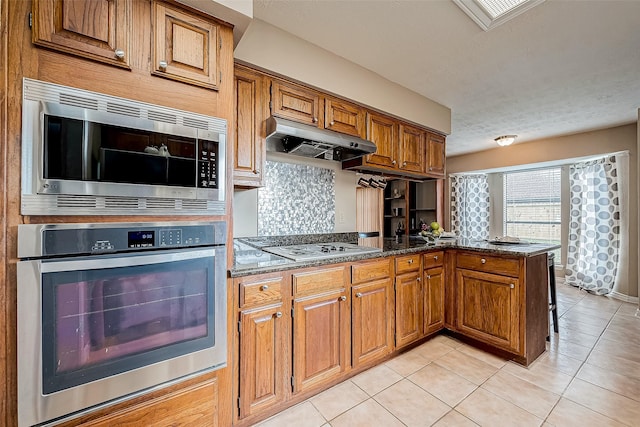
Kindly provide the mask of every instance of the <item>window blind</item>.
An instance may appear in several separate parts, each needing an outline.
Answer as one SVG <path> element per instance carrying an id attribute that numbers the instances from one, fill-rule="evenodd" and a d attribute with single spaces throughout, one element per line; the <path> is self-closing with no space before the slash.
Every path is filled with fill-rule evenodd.
<path id="1" fill-rule="evenodd" d="M 518 237 L 526 241 L 556 244 L 561 244 L 561 167 L 504 173 L 503 180 L 504 209 L 503 216 L 504 220 L 503 229 L 504 235 Z M 556 250 L 556 259 L 559 260 L 560 251 Z"/>

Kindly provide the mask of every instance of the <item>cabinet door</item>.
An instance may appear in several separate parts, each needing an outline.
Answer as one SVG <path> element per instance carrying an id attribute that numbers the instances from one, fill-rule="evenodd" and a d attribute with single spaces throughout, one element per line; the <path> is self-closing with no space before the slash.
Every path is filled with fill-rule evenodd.
<path id="1" fill-rule="evenodd" d="M 122 427 L 151 426 L 172 426 L 176 425 L 189 426 L 195 426 L 199 425 L 217 427 L 219 423 L 218 397 L 219 391 L 217 378 L 213 378 L 190 387 L 150 399 L 121 410 L 112 411 L 106 416 L 82 423 L 82 427 L 108 427 L 117 426 Z M 63 426 L 80 425 L 78 419 Z"/>
<path id="2" fill-rule="evenodd" d="M 376 144 L 376 152 L 365 156 L 365 160 L 366 164 L 396 168 L 397 163 L 396 159 L 397 153 L 397 125 L 394 120 L 387 117 L 370 113 L 367 113 L 367 139 Z"/>
<path id="3" fill-rule="evenodd" d="M 293 317 L 293 393 L 301 392 L 339 377 L 346 368 L 350 349 L 349 340 L 349 305 L 344 289 L 294 300 Z"/>
<path id="4" fill-rule="evenodd" d="M 445 174 L 445 139 L 443 136 L 429 133 L 427 135 L 427 152 L 426 173 L 433 177 L 439 178 L 443 178 Z"/>
<path id="5" fill-rule="evenodd" d="M 438 331 L 444 327 L 444 270 L 441 266 L 425 270 L 423 281 L 423 333 L 426 335 Z"/>
<path id="6" fill-rule="evenodd" d="M 369 362 L 380 358 L 391 352 L 393 348 L 393 315 L 392 280 L 388 278 L 358 285 L 352 287 L 352 365 L 356 367 L 363 363 Z"/>
<path id="7" fill-rule="evenodd" d="M 132 2 L 125 0 L 87 0 L 83 1 L 69 0 L 33 0 L 33 26 L 32 39 L 34 44 L 117 66 L 129 69 L 129 39 Z"/>
<path id="8" fill-rule="evenodd" d="M 399 168 L 405 171 L 408 171 L 420 173 L 424 172 L 425 166 L 424 162 L 425 150 L 425 132 L 416 128 L 402 124 L 399 128 Z"/>
<path id="9" fill-rule="evenodd" d="M 288 317 L 282 314 L 282 304 L 278 304 L 267 307 L 258 308 L 241 312 L 240 319 L 240 361 L 239 365 L 240 387 L 240 419 L 253 414 L 283 400 L 285 391 L 284 358 L 284 323 Z"/>
<path id="10" fill-rule="evenodd" d="M 234 80 L 235 86 L 235 103 L 236 119 L 234 173 L 234 185 L 248 187 L 259 187 L 263 185 L 263 176 L 264 164 L 266 156 L 265 152 L 266 148 L 264 124 L 268 114 L 266 108 L 268 96 L 266 79 L 262 76 L 244 69 L 236 67 Z"/>
<path id="11" fill-rule="evenodd" d="M 219 85 L 219 58 L 218 25 L 203 18 L 169 7 L 165 3 L 153 2 L 154 20 L 153 36 L 154 42 L 152 65 L 152 74 L 158 76 L 212 89 L 217 89 Z"/>
<path id="12" fill-rule="evenodd" d="M 396 299 L 395 303 L 396 311 L 396 330 L 395 335 L 396 347 L 401 347 L 419 338 L 422 333 L 422 327 L 420 326 L 421 308 L 421 299 L 420 297 L 421 283 L 420 273 L 416 272 L 396 277 Z"/>
<path id="13" fill-rule="evenodd" d="M 361 138 L 365 138 L 366 132 L 365 119 L 366 115 L 364 109 L 354 104 L 333 98 L 327 97 L 325 100 L 325 128 L 331 130 L 355 136 Z"/>
<path id="14" fill-rule="evenodd" d="M 275 79 L 272 83 L 271 113 L 276 116 L 315 126 L 318 126 L 321 118 L 321 98 L 319 93 L 307 88 L 283 82 Z"/>
<path id="15" fill-rule="evenodd" d="M 490 344 L 509 350 L 519 352 L 519 330 L 520 318 L 519 313 L 520 285 L 518 279 L 489 273 L 462 269 L 456 269 L 457 286 L 458 330 L 462 333 Z"/>

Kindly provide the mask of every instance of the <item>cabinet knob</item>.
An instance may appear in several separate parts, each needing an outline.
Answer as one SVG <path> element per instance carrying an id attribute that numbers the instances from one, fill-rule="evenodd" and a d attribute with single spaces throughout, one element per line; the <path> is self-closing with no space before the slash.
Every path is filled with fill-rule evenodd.
<path id="1" fill-rule="evenodd" d="M 358 298 L 361 298 L 363 296 L 362 293 L 359 292 L 354 295 Z"/>
<path id="2" fill-rule="evenodd" d="M 159 64 L 159 68 L 164 71 L 167 68 L 168 64 L 166 61 L 160 61 Z"/>
<path id="3" fill-rule="evenodd" d="M 262 285 L 261 287 L 260 285 L 260 290 L 263 291 L 269 290 L 267 289 L 269 288 L 268 285 Z"/>
<path id="4" fill-rule="evenodd" d="M 436 256 L 438 255 L 434 256 L 434 260 L 438 260 L 438 256 Z"/>
<path id="5" fill-rule="evenodd" d="M 431 276 L 429 275 L 427 275 L 427 279 L 431 279 Z"/>
<path id="6" fill-rule="evenodd" d="M 433 167 L 429 167 L 429 171 L 432 171 L 433 169 Z"/>
<path id="7" fill-rule="evenodd" d="M 120 49 L 116 49 L 114 52 L 115 56 L 120 60 L 123 60 L 125 56 L 125 54 L 124 50 Z"/>
<path id="8" fill-rule="evenodd" d="M 419 276 L 417 279 L 417 282 L 421 282 L 421 278 Z"/>
<path id="9" fill-rule="evenodd" d="M 407 264 L 412 264 L 413 263 L 413 259 L 409 259 L 407 262 L 409 263 Z"/>
<path id="10" fill-rule="evenodd" d="M 282 312 L 279 311 L 275 313 L 275 315 L 277 318 L 281 318 L 282 316 Z"/>
<path id="11" fill-rule="evenodd" d="M 403 166 L 406 166 L 407 164 L 406 160 L 404 163 L 403 161 Z"/>
<path id="12" fill-rule="evenodd" d="M 317 117 L 313 117 L 312 121 L 313 123 L 317 123 L 318 122 L 318 118 Z"/>
<path id="13" fill-rule="evenodd" d="M 253 173 L 257 175 L 260 174 L 260 170 L 258 169 L 254 170 Z"/>
<path id="14" fill-rule="evenodd" d="M 338 299 L 341 301 L 346 301 L 347 297 L 343 295 L 344 296 L 342 296 Z"/>
<path id="15" fill-rule="evenodd" d="M 393 160 L 392 163 L 392 165 L 396 165 L 397 161 L 396 163 L 396 160 Z"/>
<path id="16" fill-rule="evenodd" d="M 512 283 L 509 285 L 510 289 L 514 289 L 515 287 L 516 286 Z"/>
<path id="17" fill-rule="evenodd" d="M 481 261 L 482 264 L 485 264 L 486 263 L 486 259 L 482 258 Z"/>
<path id="18" fill-rule="evenodd" d="M 330 126 L 334 126 L 335 125 L 335 121 L 332 120 L 330 123 Z"/>

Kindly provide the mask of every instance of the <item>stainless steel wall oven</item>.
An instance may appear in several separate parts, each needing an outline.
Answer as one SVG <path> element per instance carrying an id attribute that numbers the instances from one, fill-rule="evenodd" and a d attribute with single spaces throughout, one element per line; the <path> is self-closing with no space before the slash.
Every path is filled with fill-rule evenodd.
<path id="1" fill-rule="evenodd" d="M 197 373 L 226 366 L 226 226 L 224 222 L 128 223 L 20 225 L 18 231 L 18 410 L 18 425 L 33 425 L 76 415 L 85 410 Z"/>
<path id="2" fill-rule="evenodd" d="M 221 215 L 225 213 L 225 170 L 227 122 L 222 119 L 30 79 L 23 79 L 22 163 L 22 190 L 21 213 L 25 215 L 123 215 L 169 214 L 174 215 Z"/>

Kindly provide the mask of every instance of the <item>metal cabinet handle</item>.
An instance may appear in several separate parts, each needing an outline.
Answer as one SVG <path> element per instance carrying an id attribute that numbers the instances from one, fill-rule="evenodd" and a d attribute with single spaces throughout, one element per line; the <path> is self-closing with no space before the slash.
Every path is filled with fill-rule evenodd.
<path id="1" fill-rule="evenodd" d="M 431 276 L 429 275 L 427 275 L 427 279 L 431 279 Z"/>
<path id="2" fill-rule="evenodd" d="M 318 118 L 317 117 L 313 117 L 312 121 L 313 123 L 317 123 L 318 122 Z"/>
<path id="3" fill-rule="evenodd" d="M 258 169 L 254 170 L 253 173 L 257 175 L 258 174 L 260 174 L 260 170 Z"/>
<path id="4" fill-rule="evenodd" d="M 486 259 L 482 258 L 481 261 L 482 264 L 485 264 L 486 263 Z"/>
<path id="5" fill-rule="evenodd" d="M 344 296 L 342 296 L 338 299 L 341 301 L 346 301 L 347 297 L 343 295 Z"/>
<path id="6" fill-rule="evenodd" d="M 512 283 L 509 285 L 510 289 L 514 289 L 515 287 L 516 286 Z"/>
<path id="7" fill-rule="evenodd" d="M 419 276 L 417 279 L 417 282 L 421 282 L 421 278 Z"/>
<path id="8" fill-rule="evenodd" d="M 354 295 L 358 298 L 361 298 L 363 296 L 362 293 L 359 292 Z"/>
<path id="9" fill-rule="evenodd" d="M 403 166 L 406 166 L 407 164 L 406 160 L 404 163 L 403 161 Z"/>
<path id="10" fill-rule="evenodd" d="M 433 167 L 429 167 L 429 171 L 432 171 L 433 169 Z"/>
<path id="11" fill-rule="evenodd" d="M 159 64 L 159 68 L 164 71 L 167 68 L 168 64 L 166 61 L 160 61 Z"/>
<path id="12" fill-rule="evenodd" d="M 438 255 L 434 256 L 434 260 L 438 261 L 436 260 L 438 260 L 438 256 L 436 256 Z"/>
<path id="13" fill-rule="evenodd" d="M 117 59 L 123 60 L 125 56 L 125 54 L 124 50 L 120 49 L 116 49 L 114 52 L 115 55 Z"/>
<path id="14" fill-rule="evenodd" d="M 409 259 L 408 262 L 408 264 L 412 264 L 413 263 L 413 259 Z"/>
<path id="15" fill-rule="evenodd" d="M 334 126 L 335 125 L 335 121 L 332 120 L 330 123 L 330 126 Z"/>
<path id="16" fill-rule="evenodd" d="M 260 290 L 263 291 L 265 291 L 269 289 L 268 285 L 262 285 L 261 287 L 260 285 Z"/>
<path id="17" fill-rule="evenodd" d="M 282 312 L 279 311 L 275 313 L 276 318 L 281 318 L 282 316 Z"/>
<path id="18" fill-rule="evenodd" d="M 396 163 L 396 160 L 393 160 L 392 163 L 394 165 L 396 165 L 397 161 Z"/>

